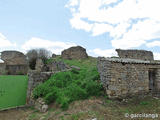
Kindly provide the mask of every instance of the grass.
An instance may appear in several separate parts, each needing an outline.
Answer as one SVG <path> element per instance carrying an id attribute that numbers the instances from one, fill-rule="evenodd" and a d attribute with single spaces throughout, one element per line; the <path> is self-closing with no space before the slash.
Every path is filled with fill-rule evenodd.
<path id="1" fill-rule="evenodd" d="M 52 58 L 47 60 L 46 63 L 49 63 L 53 61 L 62 61 L 67 64 L 71 66 L 73 65 L 76 66 L 80 67 L 81 69 L 93 67 L 96 67 L 97 63 L 97 59 L 93 57 L 90 57 L 90 56 L 86 59 L 74 60 L 70 60 L 62 59 L 61 56 L 57 56 L 56 58 Z"/>
<path id="2" fill-rule="evenodd" d="M 26 101 L 26 95 L 27 89 L 28 77 L 24 75 L 1 75 L 0 78 L 0 110 L 2 109 L 11 108 L 13 107 L 25 105 Z"/>

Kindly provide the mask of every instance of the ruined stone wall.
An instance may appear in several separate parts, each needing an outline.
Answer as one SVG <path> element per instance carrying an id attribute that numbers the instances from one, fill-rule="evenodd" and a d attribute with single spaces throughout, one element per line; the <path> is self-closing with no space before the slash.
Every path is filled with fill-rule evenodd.
<path id="1" fill-rule="evenodd" d="M 49 79 L 51 76 L 52 75 L 55 73 L 51 72 L 40 72 L 33 70 L 31 71 L 29 71 L 28 74 L 28 78 L 29 78 L 28 82 L 27 97 L 27 104 L 30 105 L 34 104 L 34 100 L 32 98 L 32 92 L 35 87 L 41 83 L 42 83 Z"/>
<path id="2" fill-rule="evenodd" d="M 8 75 L 26 75 L 28 71 L 29 68 L 28 65 L 6 65 L 6 71 Z"/>
<path id="3" fill-rule="evenodd" d="M 6 70 L 4 69 L 6 69 L 6 65 L 4 63 L 0 63 L 0 75 L 6 74 Z"/>
<path id="4" fill-rule="evenodd" d="M 21 65 L 28 64 L 26 57 L 24 54 L 18 51 L 4 51 L 2 52 L 1 53 L 1 59 L 8 65 Z"/>
<path id="5" fill-rule="evenodd" d="M 142 50 L 126 50 L 116 49 L 117 52 L 119 57 L 122 58 L 129 58 L 134 59 L 147 60 L 151 60 L 149 61 L 154 60 L 153 55 L 154 54 L 150 51 Z"/>
<path id="6" fill-rule="evenodd" d="M 156 75 L 156 90 L 160 90 L 160 65 L 139 64 L 138 64 L 115 62 L 114 62 L 107 60 L 104 59 L 106 58 L 98 58 L 98 70 L 100 74 L 101 80 L 105 89 L 106 89 L 106 92 L 110 98 L 125 97 L 125 96 L 138 94 L 147 93 L 149 92 L 149 75 L 148 73 L 150 68 L 153 68 L 157 70 Z"/>
<path id="7" fill-rule="evenodd" d="M 78 59 L 76 60 L 88 58 L 88 56 L 86 52 L 86 49 L 80 46 L 75 46 L 77 47 L 72 47 L 67 49 L 63 51 L 62 51 L 61 55 L 63 59 L 70 59 L 68 60 L 74 59 Z"/>
<path id="8" fill-rule="evenodd" d="M 101 80 L 102 83 L 104 88 L 107 88 L 110 83 L 111 79 L 111 69 L 112 71 L 111 66 L 111 62 L 109 61 L 101 60 L 99 57 L 97 66 L 98 70 L 99 74 L 100 74 Z"/>

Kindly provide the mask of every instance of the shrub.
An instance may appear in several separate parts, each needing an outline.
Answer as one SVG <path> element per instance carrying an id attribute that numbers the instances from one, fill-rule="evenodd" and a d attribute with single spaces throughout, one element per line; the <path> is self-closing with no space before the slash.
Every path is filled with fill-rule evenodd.
<path id="1" fill-rule="evenodd" d="M 148 105 L 150 103 L 147 101 L 144 101 L 140 102 L 140 105 Z"/>
<path id="2" fill-rule="evenodd" d="M 87 82 L 86 87 L 87 88 L 85 88 L 88 94 L 88 96 L 99 96 L 103 93 L 100 91 L 104 89 L 103 88 L 101 84 L 99 83 L 96 82 L 98 81 L 91 81 L 91 80 Z"/>
<path id="3" fill-rule="evenodd" d="M 80 70 L 73 69 L 70 71 L 64 72 L 60 72 L 51 76 L 49 80 L 44 83 L 41 84 L 34 89 L 33 94 L 33 95 L 36 100 L 39 97 L 45 98 L 44 99 L 47 104 L 54 102 L 60 104 L 61 108 L 65 109 L 68 108 L 69 104 L 74 101 L 77 100 L 85 99 L 91 96 L 97 96 L 101 95 L 103 91 L 102 89 L 102 85 L 98 82 L 100 78 L 98 73 L 96 67 L 92 67 L 88 68 L 84 68 Z"/>

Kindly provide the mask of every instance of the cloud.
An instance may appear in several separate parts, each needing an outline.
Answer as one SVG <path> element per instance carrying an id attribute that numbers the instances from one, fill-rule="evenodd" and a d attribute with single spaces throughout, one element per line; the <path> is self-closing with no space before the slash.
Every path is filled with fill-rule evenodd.
<path id="1" fill-rule="evenodd" d="M 0 35 L 0 49 L 3 49 L 7 47 L 7 48 L 10 47 L 15 47 L 17 45 L 15 43 L 11 43 L 1 32 Z"/>
<path id="2" fill-rule="evenodd" d="M 80 16 L 75 16 L 74 18 L 70 20 L 70 22 L 73 28 L 80 29 L 78 30 L 82 29 L 86 31 L 87 32 L 89 32 L 92 28 L 93 25 L 83 21 L 78 17 Z"/>
<path id="3" fill-rule="evenodd" d="M 156 53 L 152 53 L 154 54 L 154 59 L 156 60 L 160 60 L 160 53 L 154 52 Z"/>
<path id="4" fill-rule="evenodd" d="M 160 41 L 152 41 L 154 42 L 150 42 L 145 45 L 148 47 L 157 47 L 155 46 L 160 47 Z"/>
<path id="5" fill-rule="evenodd" d="M 31 49 L 40 48 L 44 48 L 51 51 L 52 52 L 56 54 L 60 54 L 61 51 L 70 47 L 75 46 L 77 45 L 75 43 L 71 43 L 65 42 L 55 41 L 47 40 L 35 37 L 32 37 L 31 39 L 27 41 L 22 45 L 22 49 L 24 49 L 26 51 Z"/>
<path id="6" fill-rule="evenodd" d="M 85 30 L 87 32 L 91 32 L 93 36 L 96 36 L 101 35 L 105 33 L 109 33 L 109 34 L 112 39 L 111 44 L 112 42 L 112 47 L 117 48 L 125 48 L 125 49 L 138 47 L 144 44 L 147 44 L 148 40 L 155 39 L 160 39 L 160 14 L 159 16 L 160 6 L 159 8 L 160 1 L 158 0 L 69 0 L 68 4 L 66 5 L 70 10 L 72 14 L 72 18 L 70 20 L 70 24 L 74 27 L 72 28 Z"/>
<path id="7" fill-rule="evenodd" d="M 94 54 L 94 56 L 95 56 L 107 57 L 118 56 L 116 51 L 113 49 L 101 50 L 103 49 L 98 48 L 88 51 L 92 54 Z"/>

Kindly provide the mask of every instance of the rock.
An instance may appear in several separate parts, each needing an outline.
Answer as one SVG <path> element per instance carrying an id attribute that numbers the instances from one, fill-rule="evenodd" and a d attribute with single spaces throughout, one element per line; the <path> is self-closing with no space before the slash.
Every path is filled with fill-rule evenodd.
<path id="1" fill-rule="evenodd" d="M 46 118 L 44 116 L 39 119 L 40 120 L 44 120 Z"/>
<path id="2" fill-rule="evenodd" d="M 75 66 L 71 66 L 71 68 L 78 70 L 80 70 L 80 67 Z"/>
<path id="3" fill-rule="evenodd" d="M 86 49 L 80 46 L 75 46 L 77 47 L 72 47 L 63 51 L 62 51 L 61 55 L 63 59 L 69 59 L 67 60 L 75 59 L 79 59 L 77 60 L 82 59 L 88 58 L 88 56 L 86 52 Z"/>
<path id="4" fill-rule="evenodd" d="M 93 118 L 95 119 L 91 119 L 93 120 L 97 120 L 97 118 Z"/>
<path id="5" fill-rule="evenodd" d="M 63 71 L 71 68 L 63 62 L 61 61 L 54 61 L 50 63 L 47 65 L 47 66 L 49 70 L 50 71 L 54 72 L 55 71 Z"/>
<path id="6" fill-rule="evenodd" d="M 35 109 L 37 109 L 39 111 L 45 113 L 43 112 L 47 112 L 48 108 L 48 104 L 47 106 L 42 98 L 38 98 L 35 102 Z"/>
<path id="7" fill-rule="evenodd" d="M 42 105 L 41 112 L 47 112 L 48 108 L 48 105 Z"/>
<path id="8" fill-rule="evenodd" d="M 35 69 L 40 72 L 43 71 L 44 64 L 42 60 L 43 59 L 38 59 L 37 58 L 36 63 Z"/>

